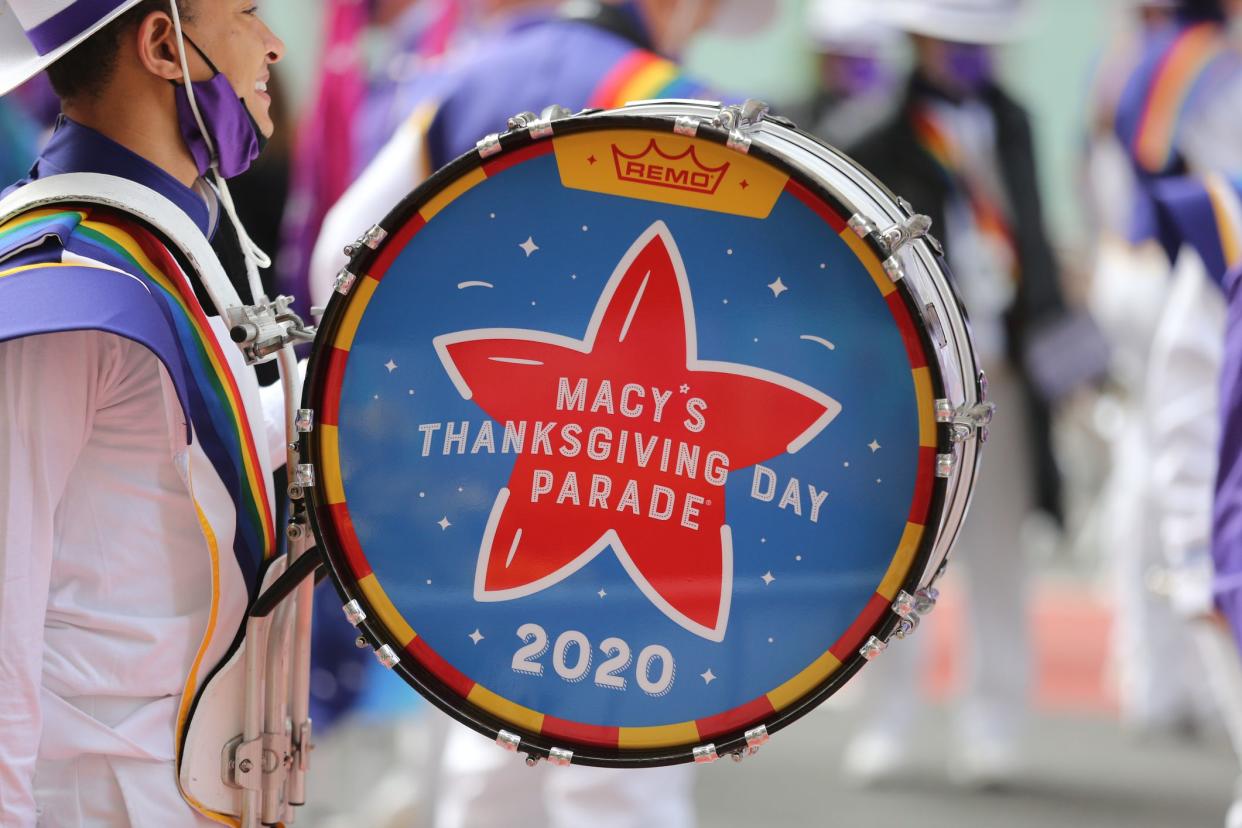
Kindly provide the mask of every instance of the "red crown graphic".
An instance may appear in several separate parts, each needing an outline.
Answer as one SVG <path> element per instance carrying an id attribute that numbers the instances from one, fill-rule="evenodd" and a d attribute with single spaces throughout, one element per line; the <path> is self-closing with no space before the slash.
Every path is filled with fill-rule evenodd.
<path id="1" fill-rule="evenodd" d="M 671 154 L 661 149 L 653 137 L 642 151 L 632 154 L 622 151 L 615 143 L 611 147 L 618 180 L 711 195 L 715 193 L 729 166 L 727 161 L 717 167 L 708 167 L 698 159 L 693 145 L 678 154 Z"/>

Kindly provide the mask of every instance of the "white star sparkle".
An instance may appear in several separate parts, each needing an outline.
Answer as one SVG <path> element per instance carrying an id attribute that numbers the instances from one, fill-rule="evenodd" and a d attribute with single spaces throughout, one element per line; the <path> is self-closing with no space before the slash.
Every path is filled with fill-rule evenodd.
<path id="1" fill-rule="evenodd" d="M 766 585 L 770 585 L 775 579 L 775 578 L 769 570 L 762 576 L 761 576 Z"/>
<path id="2" fill-rule="evenodd" d="M 476 645 L 486 637 L 482 634 L 481 634 L 480 630 L 476 628 L 476 630 L 468 636 L 473 642 Z"/>
<path id="3" fill-rule="evenodd" d="M 540 249 L 538 245 L 534 243 L 533 238 L 528 236 L 528 240 L 518 245 L 525 253 L 528 258 L 537 250 Z"/>
<path id="4" fill-rule="evenodd" d="M 442 530 L 447 530 L 452 524 L 447 518 L 445 515 L 440 521 L 436 521 Z"/>
<path id="5" fill-rule="evenodd" d="M 767 286 L 773 293 L 774 297 L 779 297 L 784 292 L 788 290 L 788 288 L 779 276 L 774 282 L 768 284 Z"/>
<path id="6" fill-rule="evenodd" d="M 394 371 L 398 366 L 391 358 L 383 365 L 388 371 L 390 373 Z"/>
<path id="7" fill-rule="evenodd" d="M 714 674 L 710 668 L 700 675 L 706 684 L 708 685 L 717 678 Z"/>
<path id="8" fill-rule="evenodd" d="M 868 445 L 868 447 L 873 453 L 881 448 L 881 444 L 879 444 L 877 440 L 873 439 Z"/>
<path id="9" fill-rule="evenodd" d="M 607 593 L 606 592 L 602 587 L 598 592 L 598 596 L 602 599 L 606 597 Z"/>

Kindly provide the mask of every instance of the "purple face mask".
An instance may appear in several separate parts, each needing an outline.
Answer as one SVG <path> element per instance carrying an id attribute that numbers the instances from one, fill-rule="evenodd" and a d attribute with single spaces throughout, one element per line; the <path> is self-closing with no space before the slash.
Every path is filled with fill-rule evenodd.
<path id="1" fill-rule="evenodd" d="M 209 81 L 192 81 L 195 101 L 209 136 L 204 136 L 194 115 L 185 84 L 175 84 L 175 92 L 178 120 L 182 137 L 194 160 L 200 176 L 206 174 L 213 161 L 211 147 L 216 149 L 219 173 L 226 179 L 232 178 L 246 171 L 262 150 L 266 140 L 244 103 L 233 89 L 228 79 L 187 35 L 183 38 L 200 54 L 214 74 Z"/>
<path id="2" fill-rule="evenodd" d="M 984 46 L 973 44 L 955 44 L 946 44 L 946 67 L 950 75 L 961 89 L 970 93 L 978 92 L 992 77 L 992 65 L 991 52 Z"/>
<path id="3" fill-rule="evenodd" d="M 843 89 L 845 95 L 860 95 L 873 92 L 886 86 L 890 80 L 884 64 L 880 59 L 869 55 L 847 55 L 839 57 L 837 78 Z"/>

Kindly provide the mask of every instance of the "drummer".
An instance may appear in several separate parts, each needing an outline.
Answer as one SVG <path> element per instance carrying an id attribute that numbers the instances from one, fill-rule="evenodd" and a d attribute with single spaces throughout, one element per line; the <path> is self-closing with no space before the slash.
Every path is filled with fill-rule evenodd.
<path id="1" fill-rule="evenodd" d="M 1030 332 L 1040 320 L 1059 314 L 1062 306 L 1057 270 L 1041 214 L 1030 125 L 1026 111 L 1002 89 L 994 72 L 992 46 L 1019 36 L 1031 4 L 990 0 L 966 4 L 944 0 L 888 0 L 874 4 L 877 15 L 910 34 L 917 62 L 895 117 L 860 142 L 851 154 L 893 189 L 931 216 L 971 320 L 976 351 L 988 379 L 988 395 L 1004 413 L 991 428 L 988 452 L 1007 461 L 987 469 L 954 554 L 964 563 L 970 635 L 970 665 L 950 768 L 959 782 L 984 786 L 1007 783 L 1019 772 L 1021 731 L 1030 675 L 1030 652 L 1019 529 L 1038 507 L 1055 520 L 1060 508 L 1057 473 L 1050 454 L 1048 409 L 1034 397 L 1021 357 Z M 916 639 L 892 648 L 872 669 L 869 715 L 845 754 L 845 770 L 866 783 L 895 774 L 909 761 L 907 735 L 916 711 Z"/>
<path id="2" fill-rule="evenodd" d="M 415 107 L 402 126 L 327 216 L 311 262 L 310 291 L 313 302 L 322 305 L 331 294 L 333 279 L 345 262 L 341 249 L 434 171 L 471 148 L 486 134 L 503 131 L 509 116 L 558 104 L 576 110 L 585 107 L 613 108 L 627 101 L 663 97 L 715 98 L 704 85 L 684 75 L 675 62 L 695 34 L 708 28 L 723 32 L 749 33 L 762 26 L 773 12 L 773 3 L 735 0 L 623 0 L 568 4 L 560 14 L 531 12 L 529 3 L 520 3 L 523 14 L 493 19 L 494 30 L 457 63 L 417 79 L 418 90 L 407 89 L 397 97 Z M 451 733 L 443 764 L 436 828 L 509 824 L 656 826 L 679 828 L 695 824 L 691 796 L 692 775 L 687 765 L 662 770 L 630 771 L 581 767 L 528 769 L 488 741 L 461 727 Z"/>
<path id="3" fill-rule="evenodd" d="M 565 5 L 558 14 L 532 12 L 529 3 L 519 3 L 522 13 L 495 17 L 491 32 L 462 59 L 415 80 L 417 87 L 396 96 L 412 108 L 402 126 L 326 217 L 310 263 L 310 296 L 315 304 L 326 304 L 334 277 L 346 261 L 341 252 L 363 229 L 380 219 L 375 205 L 394 205 L 432 172 L 473 147 L 486 134 L 505 131 L 507 118 L 523 111 L 539 112 L 555 103 L 575 111 L 584 107 L 607 108 L 654 97 L 720 99 L 703 84 L 682 72 L 675 62 L 697 32 L 750 33 L 766 24 L 775 4 L 737 0 L 589 0 Z"/>
<path id="4" fill-rule="evenodd" d="M 179 730 L 195 690 L 232 642 L 248 600 L 247 583 L 273 546 L 271 486 L 262 478 L 283 458 L 283 417 L 276 413 L 263 428 L 264 411 L 282 412 L 279 384 L 261 403 L 253 371 L 207 317 L 216 313 L 193 269 L 182 275 L 162 242 L 123 216 L 133 197 L 118 188 L 141 185 L 152 211 L 186 229 L 168 235 L 204 249 L 227 211 L 206 174 L 211 163 L 230 176 L 246 169 L 273 128 L 265 82 L 285 48 L 246 0 L 112 0 L 8 0 L 0 9 L 0 94 L 47 69 L 65 113 L 27 179 L 7 191 L 21 197 L 24 185 L 76 181 L 61 174 L 113 175 L 117 210 L 50 203 L 0 225 L 0 637 L 0 826 L 212 825 L 177 790 L 175 765 Z M 240 488 L 236 471 L 248 462 L 256 473 Z M 204 117 L 205 132 L 191 113 L 192 99 Z M 226 356 L 216 364 L 202 361 L 208 351 Z M 163 299 L 162 284 L 172 284 L 176 299 Z"/>

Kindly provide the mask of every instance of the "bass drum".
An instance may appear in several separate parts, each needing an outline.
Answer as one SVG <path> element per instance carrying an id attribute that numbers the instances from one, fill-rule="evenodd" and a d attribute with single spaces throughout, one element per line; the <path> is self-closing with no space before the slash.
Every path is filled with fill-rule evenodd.
<path id="1" fill-rule="evenodd" d="M 443 710 L 507 748 L 562 764 L 634 767 L 713 759 L 752 750 L 832 694 L 893 637 L 908 634 L 934 602 L 934 588 L 967 506 L 988 414 L 965 322 L 925 222 L 849 159 L 752 105 L 728 108 L 697 101 L 662 101 L 550 120 L 527 116 L 435 174 L 358 241 L 323 320 L 309 367 L 302 420 L 303 480 L 312 481 L 314 529 L 350 618 L 386 665 Z"/>

